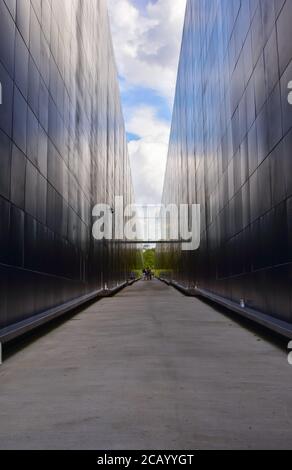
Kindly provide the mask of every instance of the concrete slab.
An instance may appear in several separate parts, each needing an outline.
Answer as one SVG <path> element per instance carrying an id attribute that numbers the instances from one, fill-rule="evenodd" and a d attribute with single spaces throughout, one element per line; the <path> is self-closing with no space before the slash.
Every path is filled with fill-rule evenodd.
<path id="1" fill-rule="evenodd" d="M 113 298 L 104 299 L 83 310 L 79 314 L 9 357 L 0 368 L 0 449 L 187 449 L 292 449 L 292 367 L 288 364 L 286 352 L 197 299 L 188 297 L 157 281 L 136 283 Z"/>

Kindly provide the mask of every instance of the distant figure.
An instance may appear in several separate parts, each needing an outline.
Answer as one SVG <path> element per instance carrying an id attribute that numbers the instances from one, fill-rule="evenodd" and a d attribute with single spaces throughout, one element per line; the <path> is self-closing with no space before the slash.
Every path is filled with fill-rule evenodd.
<path id="1" fill-rule="evenodd" d="M 154 274 L 150 268 L 144 268 L 143 271 L 143 280 L 151 281 L 153 279 L 154 275 Z"/>
<path id="2" fill-rule="evenodd" d="M 146 280 L 151 281 L 152 279 L 152 272 L 150 268 L 146 268 L 145 270 L 145 274 Z"/>

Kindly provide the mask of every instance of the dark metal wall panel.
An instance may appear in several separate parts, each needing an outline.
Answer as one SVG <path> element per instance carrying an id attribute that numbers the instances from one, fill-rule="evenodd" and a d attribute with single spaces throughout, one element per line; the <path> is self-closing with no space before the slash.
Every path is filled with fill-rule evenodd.
<path id="1" fill-rule="evenodd" d="M 161 248 L 160 265 L 170 277 L 187 287 L 198 287 L 238 303 L 244 298 L 247 306 L 292 323 L 291 291 L 291 206 L 292 106 L 288 104 L 288 82 L 292 80 L 292 43 L 291 38 L 292 0 L 188 0 L 175 102 L 163 199 L 165 203 L 178 203 L 185 202 L 201 204 L 201 247 L 197 253 L 182 253 L 178 247 Z"/>
<path id="2" fill-rule="evenodd" d="M 127 280 L 133 248 L 117 246 L 106 248 L 103 243 L 94 242 L 91 236 L 92 223 L 91 214 L 93 206 L 98 203 L 113 203 L 114 195 L 124 195 L 127 203 L 132 201 L 133 195 L 122 112 L 106 5 L 105 0 L 0 0 L 0 78 L 3 94 L 3 103 L 0 108 L 0 329 L 49 309 L 103 288 L 106 282 L 110 289 Z"/>

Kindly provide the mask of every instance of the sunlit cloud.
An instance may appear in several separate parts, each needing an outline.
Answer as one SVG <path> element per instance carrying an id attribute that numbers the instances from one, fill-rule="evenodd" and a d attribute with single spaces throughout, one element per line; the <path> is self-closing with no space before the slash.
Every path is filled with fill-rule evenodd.
<path id="1" fill-rule="evenodd" d="M 138 202 L 160 202 L 167 154 L 171 115 L 175 89 L 179 55 L 186 0 L 159 0 L 155 1 L 139 0 L 108 0 L 115 53 L 120 79 L 122 98 L 129 143 L 129 147 L 136 198 Z"/>

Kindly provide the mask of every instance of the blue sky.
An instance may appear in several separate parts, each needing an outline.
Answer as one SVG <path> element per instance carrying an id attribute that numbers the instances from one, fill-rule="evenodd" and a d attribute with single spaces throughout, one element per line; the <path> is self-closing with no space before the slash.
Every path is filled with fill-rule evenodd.
<path id="1" fill-rule="evenodd" d="M 186 0 L 108 0 L 111 25 L 115 53 L 119 74 L 121 94 L 124 113 L 136 200 L 139 203 L 159 203 L 161 198 L 166 161 L 173 103 Z"/>
<path id="2" fill-rule="evenodd" d="M 148 0 L 133 0 L 133 5 L 137 7 L 140 11 L 147 14 L 147 5 L 150 3 L 155 4 L 153 3 L 157 3 L 157 0 L 151 0 L 151 2 Z"/>

